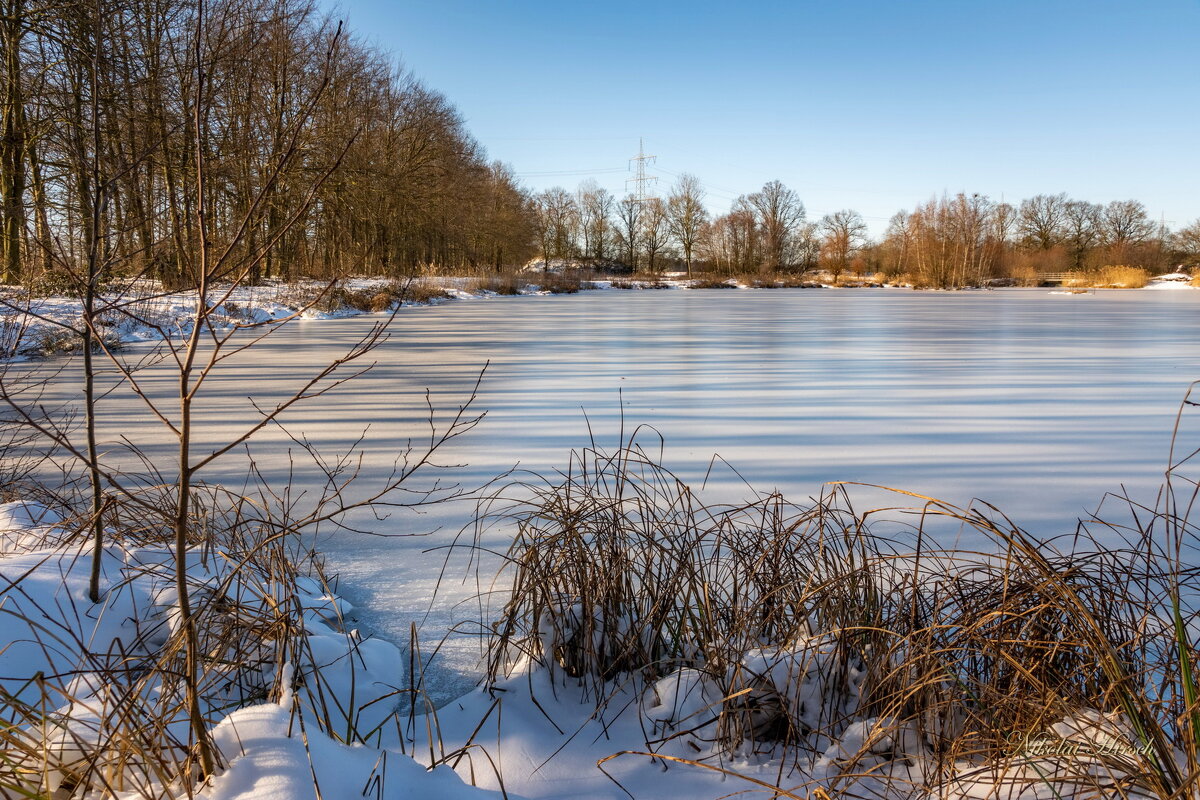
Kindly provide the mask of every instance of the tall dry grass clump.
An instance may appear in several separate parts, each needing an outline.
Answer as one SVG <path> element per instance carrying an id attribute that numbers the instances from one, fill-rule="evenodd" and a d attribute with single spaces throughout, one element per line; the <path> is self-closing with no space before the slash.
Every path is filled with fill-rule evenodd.
<path id="1" fill-rule="evenodd" d="M 1082 288 L 1143 288 L 1149 281 L 1150 275 L 1144 268 L 1121 265 L 1106 265 L 1096 269 L 1074 272 L 1062 282 L 1065 287 Z"/>
<path id="2" fill-rule="evenodd" d="M 780 796 L 910 796 L 1024 796 L 1181 798 L 1200 796 L 1200 696 L 1196 676 L 1200 577 L 1195 562 L 1198 532 L 1188 517 L 1200 484 L 1187 475 L 1196 453 L 1174 460 L 1157 508 L 1144 508 L 1122 497 L 1123 513 L 1085 522 L 1061 540 L 1037 540 L 985 503 L 965 508 L 896 490 L 897 508 L 856 511 L 847 486 L 835 485 L 811 504 L 794 505 L 774 493 L 737 506 L 709 506 L 632 440 L 614 452 L 579 452 L 558 480 L 535 485 L 531 501 L 504 511 L 518 531 L 507 558 L 513 589 L 493 630 L 488 676 L 496 684 L 522 665 L 533 665 L 582 690 L 599 710 L 631 689 L 655 725 L 642 754 L 728 772 L 728 756 L 752 754 L 782 759 L 781 775 L 808 776 Z M 685 691 L 700 699 L 679 719 L 658 704 Z M 695 755 L 669 756 L 671 743 L 686 740 Z M 976 546 L 948 548 L 938 543 L 952 536 Z"/>

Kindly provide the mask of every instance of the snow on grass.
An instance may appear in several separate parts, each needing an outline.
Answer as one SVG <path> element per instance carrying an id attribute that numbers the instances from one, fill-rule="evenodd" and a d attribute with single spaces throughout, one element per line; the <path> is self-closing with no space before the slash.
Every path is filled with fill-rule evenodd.
<path id="1" fill-rule="evenodd" d="M 54 543 L 70 535 L 53 512 L 31 501 L 0 504 L 0 676 L 5 724 L 0 731 L 0 797 L 43 792 L 65 798 L 88 787 L 117 798 L 183 796 L 188 793 L 178 782 L 187 764 L 188 722 L 173 675 L 180 667 L 172 553 L 160 546 L 108 546 L 101 552 L 101 602 L 89 601 L 90 545 Z M 187 567 L 193 598 L 211 598 L 200 638 L 207 665 L 202 679 L 207 717 L 216 723 L 212 736 L 226 766 L 199 794 L 207 800 L 252 800 L 314 797 L 441 798 L 484 798 L 498 796 L 471 788 L 447 766 L 429 771 L 403 753 L 364 746 L 360 740 L 392 717 L 402 672 L 399 648 L 391 643 L 362 637 L 342 624 L 352 608 L 313 576 L 283 582 L 260 567 L 243 574 L 231 568 L 239 556 L 219 549 L 189 551 Z M 274 611 L 286 608 L 285 623 L 301 633 L 287 662 L 278 631 L 264 627 Z M 279 703 L 262 703 L 275 686 L 282 686 Z"/>
<path id="2" fill-rule="evenodd" d="M 219 599 L 208 619 L 232 627 L 229 637 L 202 629 L 203 650 L 226 665 L 204 695 L 223 768 L 194 795 L 202 800 L 293 800 L 297 798 L 578 798 L 684 800 L 724 797 L 984 798 L 1011 800 L 1100 797 L 1095 788 L 1124 778 L 1112 757 L 1133 752 L 1137 736 L 1123 714 L 1085 709 L 1046 718 L 1043 732 L 1014 743 L 1011 764 L 982 761 L 967 749 L 949 764 L 927 722 L 877 715 L 863 693 L 870 648 L 849 659 L 839 632 L 793 636 L 786 645 L 748 641 L 737 660 L 721 670 L 666 665 L 653 680 L 634 669 L 599 683 L 572 675 L 561 653 L 579 643 L 541 635 L 542 657 L 521 656 L 504 675 L 434 712 L 409 717 L 395 711 L 405 677 L 400 652 L 392 643 L 360 637 L 351 626 L 353 609 L 318 573 L 281 580 L 261 563 L 242 573 L 230 569 L 238 555 L 214 548 L 188 553 L 193 596 Z M 178 628 L 170 551 L 160 546 L 109 546 L 102 555 L 102 601 L 93 605 L 86 596 L 90 552 L 70 543 L 42 548 L 69 533 L 59 516 L 34 502 L 0 504 L 0 682 L 6 697 L 5 759 L 0 762 L 0 786 L 69 795 L 99 772 L 110 788 L 102 796 L 124 798 L 186 795 L 178 780 L 187 762 L 187 722 L 166 673 Z M 266 620 L 283 607 L 285 624 L 302 633 L 286 658 Z M 745 721 L 731 734 L 730 717 Z M 150 770 L 151 752 L 163 763 Z"/>

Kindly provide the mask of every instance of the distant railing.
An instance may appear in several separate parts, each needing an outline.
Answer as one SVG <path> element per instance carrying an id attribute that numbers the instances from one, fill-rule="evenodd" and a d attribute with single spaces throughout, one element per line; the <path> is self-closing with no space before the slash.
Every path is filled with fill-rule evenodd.
<path id="1" fill-rule="evenodd" d="M 1057 284 L 1061 285 L 1068 277 L 1072 276 L 1072 272 L 1044 272 L 1038 274 L 1038 279 L 1039 285 L 1052 284 Z"/>

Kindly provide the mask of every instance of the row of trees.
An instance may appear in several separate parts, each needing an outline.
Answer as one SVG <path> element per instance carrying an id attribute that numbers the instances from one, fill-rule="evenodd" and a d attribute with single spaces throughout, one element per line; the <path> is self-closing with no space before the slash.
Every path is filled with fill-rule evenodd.
<path id="1" fill-rule="evenodd" d="M 811 221 L 797 193 L 777 180 L 766 183 L 759 191 L 737 198 L 727 214 L 711 217 L 704 207 L 704 187 L 691 175 L 680 176 L 667 198 L 616 198 L 593 182 L 586 182 L 573 194 L 557 187 L 536 195 L 540 252 L 545 260 L 580 258 L 598 261 L 618 261 L 636 269 L 656 270 L 677 264 L 729 274 L 762 271 L 825 269 L 836 278 L 845 272 L 904 274 L 925 285 L 966 285 L 1000 277 L 1030 278 L 1039 273 L 1074 271 L 1119 264 L 1159 270 L 1200 260 L 1200 220 L 1174 233 L 1151 219 L 1141 202 L 1129 200 L 1100 205 L 1059 195 L 1038 195 L 1016 205 L 993 201 L 980 194 L 946 196 L 894 214 L 882 239 L 871 242 L 864 218 L 853 210 L 840 210 Z"/>
<path id="2" fill-rule="evenodd" d="M 541 193 L 534 198 L 541 253 L 544 261 L 578 258 L 599 261 L 617 261 L 635 269 L 655 271 L 678 258 L 690 273 L 695 260 L 719 269 L 740 270 L 761 266 L 777 270 L 797 264 L 797 255 L 806 247 L 805 208 L 796 193 L 777 181 L 766 184 L 760 192 L 739 199 L 730 214 L 712 219 L 705 205 L 705 190 L 695 175 L 680 175 L 667 198 L 627 196 L 620 201 L 593 181 L 585 182 L 574 195 L 557 186 Z"/>
<path id="3" fill-rule="evenodd" d="M 1200 256 L 1200 226 L 1170 234 L 1134 200 L 1098 205 L 1060 195 L 1041 195 L 1013 205 L 974 195 L 943 197 L 895 215 L 881 241 L 870 242 L 862 216 L 847 209 L 810 220 L 799 194 L 776 180 L 736 200 L 726 214 L 711 215 L 700 180 L 684 174 L 665 198 L 618 197 L 590 181 L 573 193 L 557 187 L 531 197 L 505 165 L 489 162 L 450 103 L 375 49 L 355 40 L 305 0 L 0 0 L 0 283 L 14 283 L 44 274 L 150 275 L 170 286 L 192 285 L 198 249 L 234 247 L 229 262 L 247 264 L 251 280 L 359 272 L 399 276 L 415 269 L 504 268 L 534 257 L 619 262 L 638 270 L 699 267 L 724 273 L 814 269 L 907 273 L 935 285 L 1119 263 L 1156 269 Z M 197 158 L 210 166 L 202 181 Z"/>
<path id="4" fill-rule="evenodd" d="M 173 285 L 186 284 L 201 238 L 214 246 L 236 240 L 249 254 L 255 277 L 322 275 L 350 267 L 389 274 L 424 264 L 442 268 L 515 263 L 532 255 L 533 232 L 527 197 L 506 167 L 488 161 L 451 104 L 381 53 L 350 37 L 309 0 L 53 0 L 0 0 L 0 283 L 14 283 L 38 273 L 77 267 L 92 255 L 106 271 L 151 275 Z M 196 169 L 198 153 L 213 167 L 202 183 Z M 208 208 L 209 230 L 198 230 L 196 209 Z"/>
<path id="5" fill-rule="evenodd" d="M 1200 259 L 1200 221 L 1174 233 L 1150 218 L 1143 204 L 1135 200 L 1115 201 L 1102 205 L 1068 198 L 1065 194 L 1039 195 L 1022 201 L 1018 206 L 993 201 L 983 195 L 961 195 L 933 200 L 892 217 L 883 241 L 862 252 L 865 267 L 910 274 L 930 285 L 964 285 L 996 277 L 1031 278 L 1040 273 L 1093 270 L 1106 265 L 1128 265 L 1157 272 Z"/>

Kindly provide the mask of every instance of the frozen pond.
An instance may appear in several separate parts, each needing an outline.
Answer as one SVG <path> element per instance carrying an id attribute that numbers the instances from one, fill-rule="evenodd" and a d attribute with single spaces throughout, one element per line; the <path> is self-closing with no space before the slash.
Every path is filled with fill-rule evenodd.
<path id="1" fill-rule="evenodd" d="M 665 439 L 665 464 L 698 485 L 713 455 L 718 453 L 758 490 L 776 489 L 800 501 L 835 479 L 886 484 L 964 504 L 977 497 L 995 504 L 1026 529 L 1045 535 L 1067 532 L 1110 491 L 1124 487 L 1150 504 L 1165 467 L 1174 417 L 1189 382 L 1200 377 L 1200 293 L 1161 290 L 1060 296 L 1043 290 L 931 293 L 897 290 L 605 292 L 464 302 L 402 311 L 372 373 L 293 412 L 289 423 L 330 454 L 346 448 L 367 426 L 365 480 L 387 467 L 408 436 L 421 437 L 426 388 L 435 407 L 444 409 L 464 400 L 483 364 L 490 362 L 477 403 L 487 418 L 440 460 L 468 463 L 453 475 L 471 485 L 517 464 L 544 473 L 566 465 L 569 450 L 588 445 L 588 422 L 600 445 L 615 446 L 620 426 L 652 425 Z M 394 517 L 374 527 L 381 533 L 441 532 L 419 539 L 337 534 L 323 544 L 367 625 L 401 642 L 426 609 L 444 552 L 421 552 L 445 544 L 462 520 L 460 509 Z M 376 320 L 365 318 L 295 323 L 222 371 L 200 412 L 215 428 L 251 416 L 245 397 L 283 393 L 314 366 L 334 359 Z M 287 438 L 267 430 L 253 450 L 260 467 L 277 477 L 285 474 Z M 149 427 L 130 404 L 108 403 L 109 428 L 140 440 Z M 730 470 L 719 470 L 710 485 L 715 497 L 732 500 L 746 491 Z M 455 612 L 441 604 L 430 619 L 430 628 L 443 629 Z M 242 474 L 236 459 L 228 459 L 208 479 Z M 165 376 L 159 381 L 147 374 L 152 391 L 170 391 Z"/>

